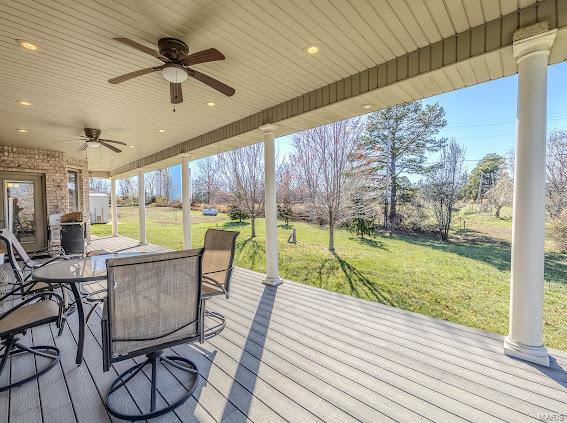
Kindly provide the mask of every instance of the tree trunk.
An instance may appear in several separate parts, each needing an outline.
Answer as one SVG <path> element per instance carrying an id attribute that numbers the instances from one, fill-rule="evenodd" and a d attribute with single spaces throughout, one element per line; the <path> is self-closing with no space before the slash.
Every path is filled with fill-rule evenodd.
<path id="1" fill-rule="evenodd" d="M 252 216 L 251 219 L 251 238 L 255 238 L 256 236 L 255 220 L 255 216 Z"/>
<path id="2" fill-rule="evenodd" d="M 335 251 L 334 244 L 334 224 L 329 223 L 329 250 L 330 252 L 334 252 Z"/>
<path id="3" fill-rule="evenodd" d="M 502 206 L 496 206 L 496 210 L 495 215 L 497 218 L 500 218 L 500 213 Z"/>
<path id="4" fill-rule="evenodd" d="M 397 191 L 396 187 L 397 183 L 397 178 L 393 172 L 391 177 L 390 200 L 390 207 L 389 216 L 390 226 L 395 228 L 397 225 L 397 207 L 396 203 Z"/>

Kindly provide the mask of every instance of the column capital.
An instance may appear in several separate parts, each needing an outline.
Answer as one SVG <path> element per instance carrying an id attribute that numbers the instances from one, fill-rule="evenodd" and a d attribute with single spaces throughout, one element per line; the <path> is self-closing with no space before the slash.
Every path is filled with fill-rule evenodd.
<path id="1" fill-rule="evenodd" d="M 557 29 L 548 30 L 548 22 L 541 22 L 529 26 L 518 29 L 514 34 L 513 53 L 516 59 L 517 63 L 526 58 L 536 54 L 542 54 L 549 55 L 557 33 Z"/>
<path id="2" fill-rule="evenodd" d="M 194 158 L 193 157 L 190 153 L 181 153 L 183 154 L 179 154 L 178 157 L 182 159 L 186 159 L 190 160 Z"/>
<path id="3" fill-rule="evenodd" d="M 265 134 L 275 134 L 278 128 L 278 126 L 273 124 L 267 124 L 259 127 L 260 130 Z"/>

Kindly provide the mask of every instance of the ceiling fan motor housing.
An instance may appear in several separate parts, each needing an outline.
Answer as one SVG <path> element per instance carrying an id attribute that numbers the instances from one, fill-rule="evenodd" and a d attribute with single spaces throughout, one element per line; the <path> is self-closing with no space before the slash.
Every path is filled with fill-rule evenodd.
<path id="1" fill-rule="evenodd" d="M 86 136 L 86 137 L 91 138 L 98 139 L 101 133 L 101 131 L 100 129 L 88 128 L 84 128 L 84 132 Z"/>
<path id="2" fill-rule="evenodd" d="M 189 49 L 188 45 L 184 42 L 180 40 L 172 38 L 163 38 L 158 41 L 158 46 L 160 54 L 173 62 L 178 62 L 185 58 L 189 54 Z"/>

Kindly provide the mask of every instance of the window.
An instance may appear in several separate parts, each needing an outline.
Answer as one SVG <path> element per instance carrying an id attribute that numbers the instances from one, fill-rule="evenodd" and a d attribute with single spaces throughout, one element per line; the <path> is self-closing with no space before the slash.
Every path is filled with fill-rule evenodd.
<path id="1" fill-rule="evenodd" d="M 69 200 L 69 212 L 75 212 L 79 211 L 79 207 L 78 184 L 78 171 L 68 171 L 67 180 Z"/>

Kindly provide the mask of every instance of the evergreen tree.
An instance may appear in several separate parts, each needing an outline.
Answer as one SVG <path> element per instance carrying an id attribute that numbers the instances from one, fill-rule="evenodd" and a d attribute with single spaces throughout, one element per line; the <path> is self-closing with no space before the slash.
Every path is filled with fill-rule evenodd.
<path id="1" fill-rule="evenodd" d="M 485 155 L 472 171 L 469 176 L 466 184 L 464 188 L 464 196 L 469 199 L 480 201 L 484 198 L 486 193 L 494 186 L 501 177 L 502 173 L 506 168 L 506 160 L 500 155 L 494 153 Z"/>

